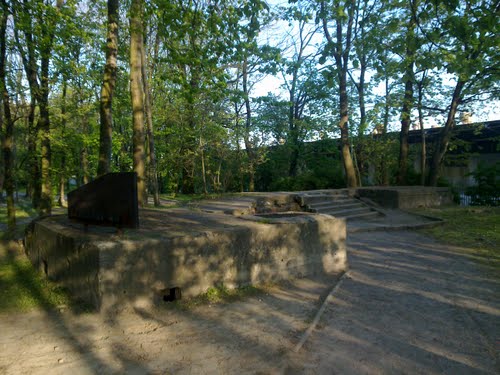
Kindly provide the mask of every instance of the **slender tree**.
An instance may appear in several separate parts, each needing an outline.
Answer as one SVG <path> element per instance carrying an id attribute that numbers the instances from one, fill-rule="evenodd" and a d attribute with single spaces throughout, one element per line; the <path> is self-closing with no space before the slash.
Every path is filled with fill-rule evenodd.
<path id="1" fill-rule="evenodd" d="M 144 109 L 146 117 L 146 130 L 148 150 L 147 155 L 150 185 L 152 186 L 153 193 L 154 206 L 160 206 L 160 202 L 158 180 L 154 135 L 151 91 L 149 83 L 149 78 L 147 70 L 148 65 L 146 60 L 145 43 L 143 43 L 141 54 L 141 68 L 144 96 Z"/>
<path id="2" fill-rule="evenodd" d="M 119 5 L 118 0 L 108 0 L 107 3 L 108 14 L 107 31 L 106 56 L 106 63 L 104 69 L 104 75 L 101 89 L 100 104 L 100 130 L 99 153 L 99 162 L 97 172 L 99 176 L 111 172 L 112 133 L 113 123 L 112 106 L 113 96 L 116 83 L 117 65 L 118 37 Z"/>
<path id="3" fill-rule="evenodd" d="M 409 18 L 406 33 L 405 54 L 403 59 L 404 71 L 403 81 L 405 86 L 401 117 L 400 145 L 399 160 L 399 167 L 397 181 L 399 185 L 404 185 L 407 183 L 408 166 L 408 159 L 409 147 L 408 143 L 409 131 L 411 123 L 411 113 L 413 108 L 414 94 L 414 83 L 415 79 L 414 75 L 415 59 L 417 45 L 415 33 L 416 23 L 412 12 L 409 12 Z"/>
<path id="4" fill-rule="evenodd" d="M 8 5 L 6 0 L 1 0 L 1 8 L 2 12 L 0 16 L 0 88 L 1 98 L 3 105 L 3 116 L 5 123 L 5 131 L 3 137 L 3 142 L 2 146 L 4 166 L 4 185 L 7 195 L 7 215 L 8 229 L 13 230 L 16 225 L 14 194 L 14 173 L 13 169 L 14 165 L 13 155 L 14 141 L 14 120 L 11 111 L 9 94 L 7 89 L 6 76 L 6 32 L 9 13 Z"/>
<path id="5" fill-rule="evenodd" d="M 341 152 L 347 183 L 347 187 L 357 187 L 358 183 L 351 153 L 351 147 L 349 135 L 349 99 L 347 89 L 347 78 L 349 66 L 349 60 L 351 49 L 353 27 L 355 11 L 355 1 L 351 0 L 342 1 L 338 0 L 333 0 L 328 3 L 324 0 L 320 2 L 320 9 L 318 17 L 323 27 L 324 34 L 326 38 L 326 45 L 323 54 L 323 56 L 333 56 L 337 82 L 339 90 L 339 113 L 340 117 L 338 125 L 341 132 Z M 329 24 L 333 20 L 333 32 L 331 34 Z"/>
<path id="6" fill-rule="evenodd" d="M 306 132 L 304 124 L 304 116 L 308 103 L 311 99 L 311 88 L 309 84 L 309 80 L 314 78 L 313 70 L 309 69 L 312 65 L 316 65 L 318 52 L 313 46 L 313 40 L 315 36 L 320 28 L 311 22 L 311 10 L 309 6 L 305 6 L 299 2 L 296 7 L 290 8 L 288 20 L 297 23 L 298 32 L 297 35 L 290 36 L 289 39 L 292 43 L 290 57 L 282 60 L 281 71 L 288 96 L 288 132 L 286 141 L 286 145 L 290 148 L 289 167 L 288 175 L 294 178 L 297 174 L 299 157 L 302 146 L 303 139 Z"/>
<path id="7" fill-rule="evenodd" d="M 434 146 L 434 151 L 429 168 L 429 185 L 437 186 L 440 168 L 447 150 L 455 124 L 455 118 L 460 105 L 489 97 L 499 98 L 500 71 L 497 64 L 500 59 L 500 51 L 498 44 L 499 23 L 497 21 L 500 10 L 500 2 L 493 0 L 464 0 L 457 3 L 437 2 L 432 7 L 424 6 L 419 7 L 420 3 L 415 0 L 411 3 L 419 28 L 429 43 L 434 44 L 442 58 L 441 63 L 449 74 L 455 75 L 454 84 L 449 101 L 445 123 Z M 424 23 L 427 18 L 431 20 Z"/>
<path id="8" fill-rule="evenodd" d="M 144 96 L 142 76 L 142 64 L 143 38 L 143 16 L 144 6 L 142 0 L 132 0 L 130 11 L 130 89 L 132 105 L 133 131 L 133 168 L 137 175 L 137 183 L 138 199 L 140 206 L 144 206 L 147 201 L 146 185 L 145 154 L 144 104 Z"/>

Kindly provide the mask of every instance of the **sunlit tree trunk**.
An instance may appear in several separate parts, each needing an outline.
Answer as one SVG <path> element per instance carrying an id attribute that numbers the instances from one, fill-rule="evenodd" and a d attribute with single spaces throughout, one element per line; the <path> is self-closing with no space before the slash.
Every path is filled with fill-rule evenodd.
<path id="1" fill-rule="evenodd" d="M 145 171 L 145 145 L 144 122 L 144 108 L 142 74 L 142 68 L 143 24 L 142 20 L 143 14 L 143 4 L 142 0 L 132 0 L 130 12 L 130 87 L 133 116 L 133 169 L 137 174 L 137 181 L 138 201 L 140 206 L 144 206 L 147 202 Z"/>
<path id="2" fill-rule="evenodd" d="M 337 71 L 337 79 L 339 86 L 339 110 L 340 118 L 338 126 L 341 132 L 341 151 L 344 169 L 346 177 L 347 187 L 357 187 L 358 183 L 355 169 L 350 149 L 349 130 L 348 125 L 349 115 L 347 85 L 347 78 L 349 55 L 351 47 L 352 37 L 352 29 L 354 18 L 354 9 L 355 3 L 349 0 L 345 2 L 345 7 L 335 2 L 332 16 L 335 22 L 335 41 L 330 33 L 328 26 L 328 16 L 327 7 L 324 1 L 321 1 L 321 19 L 325 36 L 329 45 L 332 47 L 335 64 Z M 343 24 L 343 19 L 347 19 L 347 25 Z"/>
<path id="3" fill-rule="evenodd" d="M 43 18 L 39 19 L 40 24 L 44 25 L 42 35 L 42 42 L 40 46 L 40 53 L 41 57 L 40 62 L 40 93 L 38 101 L 39 107 L 39 119 L 38 124 L 41 147 L 41 167 L 40 171 L 41 195 L 39 210 L 41 214 L 51 214 L 53 201 L 51 179 L 51 168 L 52 158 L 50 128 L 49 99 L 50 71 L 50 61 L 53 50 L 53 45 L 56 28 L 56 24 L 59 16 L 59 10 L 63 4 L 63 0 L 57 0 L 55 7 L 55 13 L 47 13 Z"/>
<path id="4" fill-rule="evenodd" d="M 207 183 L 206 178 L 205 156 L 204 150 L 204 146 L 202 138 L 200 137 L 199 141 L 200 153 L 201 158 L 202 178 L 204 195 L 208 195 Z"/>
<path id="5" fill-rule="evenodd" d="M 99 153 L 99 157 L 97 173 L 99 176 L 111 172 L 112 137 L 112 127 L 113 123 L 112 108 L 112 101 L 116 83 L 117 67 L 118 33 L 119 7 L 118 0 L 107 0 L 108 14 L 108 25 L 106 51 L 106 61 L 100 99 L 100 130 Z"/>
<path id="6" fill-rule="evenodd" d="M 147 71 L 147 64 L 145 54 L 145 47 L 143 43 L 141 54 L 142 77 L 144 94 L 144 108 L 146 116 L 146 131 L 148 143 L 148 155 L 147 155 L 149 167 L 149 177 L 153 192 L 154 205 L 159 207 L 160 203 L 156 159 L 155 148 L 153 123 L 151 95 Z"/>
<path id="7" fill-rule="evenodd" d="M 13 154 L 14 140 L 14 122 L 10 108 L 10 100 L 6 83 L 6 31 L 8 14 L 8 10 L 6 1 L 2 0 L 1 5 L 2 13 L 0 17 L 0 92 L 2 96 L 3 110 L 3 114 L 5 125 L 5 129 L 2 146 L 4 166 L 4 186 L 7 196 L 7 221 L 9 230 L 15 229 L 16 223 L 15 213 L 14 190 Z"/>
<path id="8" fill-rule="evenodd" d="M 67 207 L 66 197 L 65 196 L 66 174 L 66 155 L 63 150 L 61 157 L 61 164 L 59 172 L 59 194 L 58 205 L 61 207 Z M 67 81 L 66 77 L 63 77 L 62 97 L 61 112 L 61 121 L 62 133 L 64 134 L 66 129 L 67 121 L 66 107 L 67 87 Z"/>

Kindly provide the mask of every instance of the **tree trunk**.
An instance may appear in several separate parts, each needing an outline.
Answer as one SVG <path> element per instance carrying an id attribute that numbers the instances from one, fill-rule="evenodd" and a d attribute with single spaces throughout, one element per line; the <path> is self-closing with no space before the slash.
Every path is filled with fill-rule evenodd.
<path id="1" fill-rule="evenodd" d="M 411 122 L 411 113 L 413 106 L 413 93 L 414 69 L 416 48 L 415 37 L 415 21 L 413 15 L 411 15 L 406 38 L 406 55 L 407 65 L 405 71 L 405 90 L 402 109 L 401 120 L 400 145 L 399 162 L 399 167 L 397 181 L 399 185 L 407 185 L 408 163 L 408 158 L 409 146 L 408 144 L 409 130 Z"/>
<path id="2" fill-rule="evenodd" d="M 100 99 L 100 130 L 99 153 L 99 157 L 97 173 L 99 176 L 111 172 L 112 137 L 112 127 L 113 123 L 112 110 L 112 101 L 116 83 L 117 67 L 118 33 L 119 7 L 118 0 L 107 0 L 108 14 L 108 24 L 106 52 L 106 61 Z"/>
<path id="3" fill-rule="evenodd" d="M 408 163 L 408 157 L 409 147 L 408 143 L 409 131 L 411 120 L 411 113 L 413 97 L 413 83 L 412 79 L 408 79 L 405 84 L 405 91 L 402 110 L 401 123 L 400 141 L 399 164 L 398 176 L 397 181 L 399 185 L 404 185 L 407 183 Z M 413 64 L 411 64 L 412 68 L 413 71 Z"/>
<path id="4" fill-rule="evenodd" d="M 3 152 L 0 151 L 0 203 L 3 203 L 4 201 L 2 192 L 4 191 L 4 165 Z M 0 92 L 0 149 L 2 144 L 3 146 L 4 141 L 4 137 L 3 126 L 4 120 L 3 107 L 2 96 Z"/>
<path id="5" fill-rule="evenodd" d="M 50 122 L 49 107 L 49 85 L 50 79 L 49 74 L 50 60 L 54 42 L 56 16 L 50 18 L 48 14 L 44 19 L 38 20 L 47 24 L 43 30 L 43 41 L 40 46 L 40 94 L 38 99 L 39 109 L 39 116 L 38 127 L 40 131 L 41 145 L 41 168 L 40 172 L 41 194 L 39 212 L 44 215 L 51 215 L 53 199 L 52 195 L 51 176 L 51 164 L 52 160 L 51 149 Z M 57 13 L 63 4 L 63 0 L 57 0 L 55 7 Z"/>
<path id="6" fill-rule="evenodd" d="M 251 109 L 249 92 L 248 85 L 248 66 L 247 55 L 243 61 L 242 72 L 242 85 L 244 97 L 245 109 L 245 127 L 244 136 L 245 149 L 248 159 L 248 165 L 249 183 L 248 192 L 255 192 L 255 186 L 254 179 L 256 163 L 256 152 L 253 145 L 250 140 L 251 126 L 252 117 Z"/>
<path id="7" fill-rule="evenodd" d="M 350 149 L 348 122 L 348 104 L 346 71 L 342 70 L 339 72 L 340 92 L 339 98 L 340 100 L 340 116 L 339 127 L 341 131 L 341 148 L 343 164 L 346 177 L 347 185 L 349 188 L 358 186 L 354 165 Z"/>
<path id="8" fill-rule="evenodd" d="M 360 75 L 359 83 L 358 88 L 358 99 L 360 114 L 360 119 L 359 123 L 358 136 L 362 137 L 367 126 L 366 114 L 365 93 L 365 78 L 367 66 L 366 60 L 366 56 L 363 54 L 361 58 Z"/>
<path id="9" fill-rule="evenodd" d="M 10 100 L 6 83 L 6 32 L 8 13 L 6 0 L 2 0 L 2 13 L 0 21 L 0 90 L 2 97 L 3 107 L 3 111 L 5 122 L 5 131 L 2 145 L 4 165 L 4 186 L 7 197 L 7 216 L 8 230 L 11 231 L 15 229 L 16 223 L 15 211 L 14 192 L 13 150 L 14 144 L 14 121 L 10 109 Z"/>
<path id="10" fill-rule="evenodd" d="M 382 139 L 384 143 L 387 139 L 387 133 L 389 120 L 390 104 L 391 106 L 389 84 L 388 73 L 386 69 L 385 74 L 385 92 L 384 115 L 384 119 L 382 133 Z M 386 186 L 390 184 L 389 169 L 386 164 L 383 160 L 381 167 L 382 183 L 383 186 Z M 385 63 L 387 63 L 385 59 Z"/>
<path id="11" fill-rule="evenodd" d="M 88 151 L 86 146 L 84 146 L 81 151 L 80 160 L 81 169 L 82 173 L 82 178 L 81 180 L 82 184 L 86 184 L 90 182 L 89 176 L 88 157 Z"/>
<path id="12" fill-rule="evenodd" d="M 37 141 L 39 137 L 39 132 L 38 125 L 35 125 L 35 117 L 36 105 L 40 98 L 41 92 L 38 81 L 38 71 L 37 58 L 35 50 L 35 44 L 32 32 L 33 32 L 32 18 L 34 17 L 29 6 L 26 2 L 17 2 L 13 8 L 14 12 L 31 16 L 26 18 L 26 20 L 20 20 L 20 17 L 13 17 L 15 23 L 14 32 L 15 42 L 17 49 L 20 53 L 30 92 L 30 110 L 28 116 L 28 168 L 30 172 L 31 178 L 28 182 L 27 193 L 31 195 L 33 208 L 39 209 L 41 200 L 41 190 L 40 161 L 37 149 Z M 25 37 L 22 41 L 19 34 L 21 31 Z"/>
<path id="13" fill-rule="evenodd" d="M 417 103 L 419 123 L 421 136 L 421 152 L 420 156 L 421 160 L 420 167 L 421 174 L 420 181 L 420 185 L 424 186 L 426 181 L 426 141 L 424 125 L 422 109 L 423 93 L 423 87 L 426 75 L 425 71 L 421 80 L 418 85 L 418 103 Z"/>
<path id="14" fill-rule="evenodd" d="M 37 168 L 36 141 L 37 137 L 36 130 L 34 124 L 34 118 L 36 106 L 35 100 L 33 96 L 30 99 L 30 103 L 26 121 L 28 137 L 27 135 L 27 167 L 28 171 L 30 171 L 32 178 L 27 180 L 26 193 L 26 197 L 32 199 L 33 208 L 37 208 L 37 203 L 36 205 L 34 201 L 35 191 L 35 185 L 33 180 L 33 176 L 37 174 L 36 170 Z"/>
<path id="15" fill-rule="evenodd" d="M 142 0 L 132 0 L 130 14 L 130 87 L 133 116 L 133 169 L 137 174 L 137 182 L 138 200 L 140 207 L 144 206 L 147 202 L 145 171 L 145 145 L 144 122 L 143 84 L 142 81 L 142 66 L 143 24 L 143 4 Z"/>
<path id="16" fill-rule="evenodd" d="M 148 142 L 148 157 L 150 185 L 152 186 L 154 203 L 155 206 L 160 206 L 160 202 L 158 182 L 155 148 L 152 111 L 151 95 L 147 71 L 147 67 L 145 53 L 145 46 L 142 45 L 141 57 L 143 89 L 144 91 L 144 108 L 146 116 L 146 131 Z"/>
<path id="17" fill-rule="evenodd" d="M 51 215 L 52 202 L 51 171 L 51 161 L 52 157 L 51 152 L 50 127 L 49 102 L 49 66 L 50 50 L 45 50 L 41 62 L 41 89 L 42 93 L 39 102 L 39 116 L 38 125 L 41 142 L 41 167 L 40 174 L 41 196 L 39 210 L 41 214 L 47 215 Z"/>
<path id="18" fill-rule="evenodd" d="M 429 186 L 436 186 L 438 181 L 441 165 L 451 137 L 451 132 L 455 124 L 455 117 L 458 106 L 460 103 L 462 90 L 465 84 L 465 81 L 459 80 L 456 85 L 454 90 L 450 107 L 445 126 L 441 131 L 438 139 L 436 143 L 434 152 L 429 170 Z"/>
<path id="19" fill-rule="evenodd" d="M 349 116 L 348 107 L 347 82 L 347 73 L 349 56 L 352 38 L 352 27 L 354 19 L 354 2 L 346 2 L 347 13 L 348 15 L 346 28 L 342 23 L 343 17 L 341 15 L 339 3 L 332 9 L 336 27 L 336 37 L 334 41 L 328 29 L 326 5 L 324 1 L 321 1 L 320 5 L 323 16 L 322 20 L 322 24 L 325 36 L 329 45 L 334 46 L 335 50 L 333 54 L 337 71 L 337 76 L 339 87 L 339 103 L 340 119 L 338 125 L 341 131 L 341 151 L 343 164 L 346 177 L 347 187 L 357 187 L 358 185 L 353 161 L 350 150 L 349 132 L 348 125 Z M 345 13 L 343 8 L 342 13 Z"/>
<path id="20" fill-rule="evenodd" d="M 201 159 L 202 175 L 203 189 L 205 197 L 207 195 L 208 195 L 207 185 L 206 178 L 205 156 L 204 155 L 204 147 L 203 142 L 201 136 L 199 140 L 200 153 Z"/>
<path id="21" fill-rule="evenodd" d="M 65 195 L 66 173 L 66 155 L 63 150 L 61 157 L 61 164 L 59 174 L 59 194 L 58 205 L 61 207 L 67 207 L 67 204 Z M 66 107 L 67 85 L 67 81 L 65 77 L 63 77 L 62 101 L 61 108 L 61 124 L 63 136 L 64 136 L 67 121 L 66 116 Z"/>

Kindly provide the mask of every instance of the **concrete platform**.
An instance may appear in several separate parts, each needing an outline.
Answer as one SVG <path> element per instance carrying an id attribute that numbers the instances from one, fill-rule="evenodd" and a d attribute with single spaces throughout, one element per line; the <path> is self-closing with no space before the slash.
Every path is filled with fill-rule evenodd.
<path id="1" fill-rule="evenodd" d="M 220 286 L 231 288 L 318 274 L 335 274 L 344 272 L 347 268 L 345 221 L 328 215 L 316 214 L 277 214 L 266 217 L 250 215 L 241 216 L 207 213 L 184 209 L 158 210 L 145 209 L 140 211 L 140 228 L 118 231 L 114 228 L 93 226 L 73 222 L 63 215 L 49 217 L 34 221 L 28 229 L 25 239 L 25 249 L 32 263 L 50 278 L 59 282 L 77 298 L 96 308 L 121 308 L 131 304 L 135 306 L 146 307 L 162 301 L 172 288 L 180 288 L 184 297 L 196 296 L 211 287 Z"/>

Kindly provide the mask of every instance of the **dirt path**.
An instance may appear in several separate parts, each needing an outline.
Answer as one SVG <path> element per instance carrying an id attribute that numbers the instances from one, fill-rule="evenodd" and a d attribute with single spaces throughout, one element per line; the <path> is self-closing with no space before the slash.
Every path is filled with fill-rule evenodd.
<path id="1" fill-rule="evenodd" d="M 286 355 L 305 329 L 319 303 L 321 294 L 336 281 L 331 279 L 304 279 L 270 288 L 269 292 L 246 298 L 242 301 L 224 304 L 198 306 L 187 311 L 173 308 L 161 308 L 154 311 L 136 310 L 123 312 L 117 315 L 111 313 L 74 315 L 70 312 L 35 312 L 27 314 L 0 316 L 0 374 L 226 374 L 280 373 L 286 362 Z"/>
<path id="2" fill-rule="evenodd" d="M 500 283 L 470 259 L 449 248 L 413 232 L 372 232 L 351 234 L 349 240 L 351 271 L 329 304 L 320 324 L 297 355 L 291 350 L 307 327 L 319 305 L 319 299 L 334 285 L 334 280 L 304 279 L 270 289 L 267 293 L 226 305 L 200 306 L 187 311 L 164 309 L 153 311 L 134 310 L 115 315 L 110 313 L 75 315 L 70 312 L 35 312 L 27 314 L 0 316 L 0 374 L 180 374 L 279 374 L 286 373 L 333 374 L 403 374 L 407 373 L 486 374 L 499 373 L 500 325 Z"/>
<path id="3" fill-rule="evenodd" d="M 414 232 L 373 232 L 351 235 L 349 243 L 349 258 L 351 270 L 329 305 L 320 329 L 316 331 L 306 345 L 306 352 L 294 360 L 297 373 L 318 374 L 500 374 L 500 279 L 493 277 L 492 271 L 478 266 L 468 257 L 451 248 L 439 244 Z"/>

